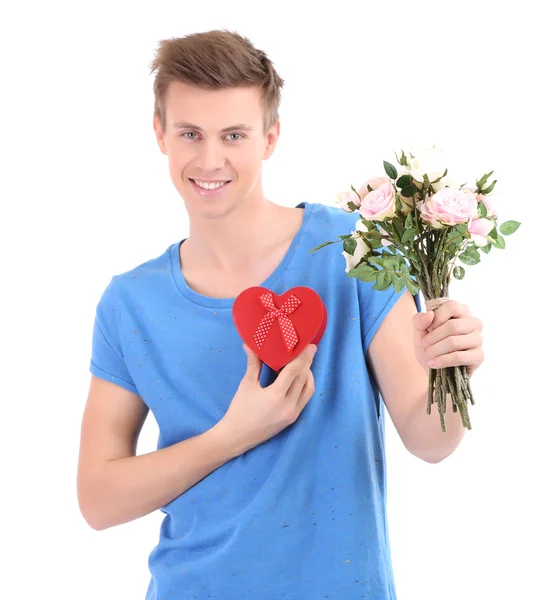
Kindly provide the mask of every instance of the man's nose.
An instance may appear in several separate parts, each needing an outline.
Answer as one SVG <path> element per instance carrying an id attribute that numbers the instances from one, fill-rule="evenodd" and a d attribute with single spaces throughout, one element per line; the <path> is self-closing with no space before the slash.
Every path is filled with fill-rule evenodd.
<path id="1" fill-rule="evenodd" d="M 207 141 L 199 146 L 199 150 L 196 162 L 196 167 L 200 168 L 203 171 L 211 172 L 222 169 L 225 165 L 225 160 L 224 151 L 220 144 L 215 142 L 209 142 Z"/>

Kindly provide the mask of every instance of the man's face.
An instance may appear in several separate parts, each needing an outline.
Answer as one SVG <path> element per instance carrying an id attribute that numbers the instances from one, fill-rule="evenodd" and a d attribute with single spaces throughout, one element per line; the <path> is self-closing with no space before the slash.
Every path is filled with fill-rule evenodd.
<path id="1" fill-rule="evenodd" d="M 166 133 L 164 133 L 158 119 L 154 117 L 154 128 L 161 151 L 168 156 L 170 173 L 174 186 L 185 201 L 189 214 L 203 213 L 209 216 L 217 216 L 257 197 L 263 199 L 261 176 L 262 162 L 271 156 L 279 136 L 279 121 L 266 136 L 263 130 L 264 113 L 259 87 L 255 86 L 215 90 L 206 90 L 179 82 L 172 82 L 169 88 L 166 105 Z M 222 189 L 214 192 L 200 191 L 193 179 L 231 181 Z"/>

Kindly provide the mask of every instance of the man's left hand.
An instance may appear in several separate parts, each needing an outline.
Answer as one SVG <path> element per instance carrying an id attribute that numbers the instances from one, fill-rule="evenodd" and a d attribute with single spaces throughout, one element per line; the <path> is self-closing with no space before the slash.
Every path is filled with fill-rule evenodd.
<path id="1" fill-rule="evenodd" d="M 417 313 L 413 318 L 416 358 L 423 367 L 438 369 L 446 367 L 465 365 L 469 378 L 482 363 L 484 359 L 482 331 L 483 325 L 481 320 L 472 316 L 467 306 L 454 300 L 448 300 L 434 311 Z"/>

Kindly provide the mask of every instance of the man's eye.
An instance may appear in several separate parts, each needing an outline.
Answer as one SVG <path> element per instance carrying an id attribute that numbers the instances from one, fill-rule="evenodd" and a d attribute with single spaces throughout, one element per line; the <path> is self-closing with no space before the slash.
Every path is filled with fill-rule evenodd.
<path id="1" fill-rule="evenodd" d="M 236 133 L 232 133 L 227 135 L 227 137 L 232 136 L 240 136 L 239 139 L 243 138 L 244 137 L 242 134 Z M 185 132 L 181 135 L 183 136 L 187 136 L 191 134 L 196 134 L 196 132 Z M 190 137 L 186 139 L 195 139 Z M 231 140 L 234 141 L 238 141 L 236 140 Z"/>

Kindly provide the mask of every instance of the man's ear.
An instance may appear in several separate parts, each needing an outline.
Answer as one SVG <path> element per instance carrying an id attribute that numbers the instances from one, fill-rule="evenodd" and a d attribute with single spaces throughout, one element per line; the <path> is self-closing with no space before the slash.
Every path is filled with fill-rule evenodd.
<path id="1" fill-rule="evenodd" d="M 167 155 L 167 150 L 164 138 L 164 134 L 159 117 L 154 115 L 153 122 L 153 126 L 158 144 L 161 151 L 164 155 Z"/>
<path id="2" fill-rule="evenodd" d="M 274 151 L 278 141 L 280 133 L 280 121 L 278 120 L 274 126 L 270 129 L 267 135 L 267 144 L 263 158 L 264 161 L 270 158 Z"/>

